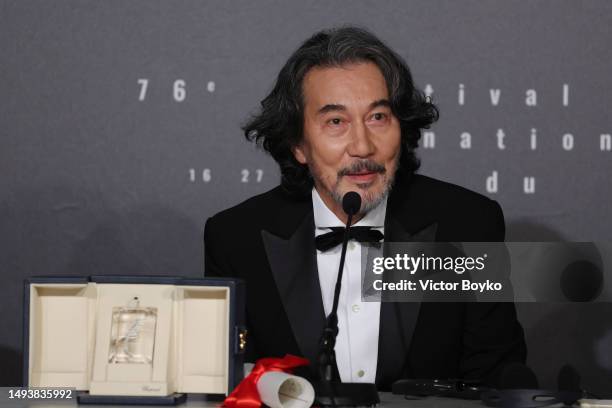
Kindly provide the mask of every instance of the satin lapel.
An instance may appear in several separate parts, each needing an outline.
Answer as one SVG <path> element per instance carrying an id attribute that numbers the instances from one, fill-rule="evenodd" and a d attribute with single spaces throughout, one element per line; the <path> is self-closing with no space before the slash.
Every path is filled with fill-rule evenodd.
<path id="1" fill-rule="evenodd" d="M 379 344 L 376 381 L 377 385 L 387 388 L 396 380 L 402 378 L 412 337 L 418 318 L 421 303 L 411 302 L 382 302 L 381 309 L 379 335 Z M 385 226 L 385 242 L 421 242 L 434 241 L 437 227 L 437 223 L 433 223 L 418 231 L 414 231 L 418 224 L 402 222 L 394 215 L 398 212 L 392 212 L 387 215 Z"/>
<path id="2" fill-rule="evenodd" d="M 376 383 L 379 387 L 387 387 L 395 380 L 401 378 L 411 338 L 411 333 L 414 328 L 419 309 L 419 304 L 407 303 L 381 302 L 379 337 Z M 409 240 L 410 236 L 390 213 L 385 222 L 385 242 L 401 242 Z"/>
<path id="3" fill-rule="evenodd" d="M 314 218 L 311 211 L 299 225 L 293 234 L 287 239 L 264 230 L 262 234 L 263 241 L 273 276 L 284 308 L 287 315 L 296 341 L 304 357 L 310 360 L 313 367 L 316 365 L 319 339 L 324 325 L 325 319 L 317 268 L 314 234 Z"/>

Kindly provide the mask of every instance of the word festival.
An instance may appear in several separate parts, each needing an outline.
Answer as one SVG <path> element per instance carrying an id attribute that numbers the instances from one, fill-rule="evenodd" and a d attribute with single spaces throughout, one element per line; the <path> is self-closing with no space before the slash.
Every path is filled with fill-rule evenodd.
<path id="1" fill-rule="evenodd" d="M 499 172 L 493 169 L 486 179 L 485 185 L 487 193 L 498 193 Z M 436 145 L 436 133 L 433 131 L 423 131 L 421 147 L 425 149 L 435 149 Z M 564 133 L 560 138 L 559 144 L 562 149 L 566 151 L 573 151 L 575 144 L 575 139 L 573 133 Z M 599 136 L 599 150 L 602 152 L 608 152 L 612 151 L 612 135 L 609 133 L 601 133 Z M 470 132 L 464 131 L 459 134 L 459 147 L 463 150 L 468 150 L 472 149 L 472 136 Z M 525 89 L 524 104 L 528 107 L 534 107 L 538 105 L 537 92 L 535 89 Z M 536 178 L 532 176 L 527 176 L 523 178 L 523 190 L 524 194 L 535 194 L 536 190 Z M 564 107 L 568 107 L 570 103 L 570 88 L 569 84 L 563 84 L 561 88 L 560 97 L 560 104 Z M 495 133 L 497 150 L 506 150 L 505 131 L 499 127 Z M 488 90 L 488 96 L 492 106 L 498 106 L 501 99 L 501 89 L 492 89 Z M 533 151 L 537 150 L 538 146 L 538 136 L 536 128 L 531 128 L 529 132 L 529 149 Z M 466 86 L 459 83 L 457 95 L 457 102 L 460 107 L 466 105 Z M 423 90 L 428 98 L 432 97 L 434 90 L 431 84 L 427 84 Z"/>

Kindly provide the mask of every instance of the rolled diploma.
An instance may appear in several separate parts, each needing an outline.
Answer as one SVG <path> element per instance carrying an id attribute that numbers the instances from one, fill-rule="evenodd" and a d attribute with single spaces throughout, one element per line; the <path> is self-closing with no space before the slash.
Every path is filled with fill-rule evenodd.
<path id="1" fill-rule="evenodd" d="M 292 375 L 282 372 L 268 372 L 261 376 L 256 385 L 262 402 L 272 408 L 309 408 L 314 401 L 315 393 L 312 385 L 304 378 Z"/>

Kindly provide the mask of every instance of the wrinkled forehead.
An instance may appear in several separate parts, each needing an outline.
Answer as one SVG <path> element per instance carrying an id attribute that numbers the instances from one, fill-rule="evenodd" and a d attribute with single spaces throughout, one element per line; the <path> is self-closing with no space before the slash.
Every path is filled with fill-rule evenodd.
<path id="1" fill-rule="evenodd" d="M 303 102 L 305 112 L 312 115 L 318 112 L 326 106 L 339 106 L 344 107 L 348 110 L 364 111 L 372 108 L 372 104 L 378 101 L 389 99 L 385 78 L 377 65 L 371 62 L 359 62 L 339 66 L 323 67 L 318 66 L 310 69 L 304 77 L 302 85 Z"/>

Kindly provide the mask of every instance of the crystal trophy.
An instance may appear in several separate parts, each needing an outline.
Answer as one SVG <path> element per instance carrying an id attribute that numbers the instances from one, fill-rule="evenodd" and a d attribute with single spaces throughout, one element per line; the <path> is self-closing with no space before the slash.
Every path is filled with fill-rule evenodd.
<path id="1" fill-rule="evenodd" d="M 113 307 L 111 333 L 110 349 L 108 359 L 109 363 L 144 364 L 151 364 L 153 359 L 153 354 L 155 339 L 155 332 L 157 317 L 157 308 L 151 307 L 141 307 L 138 297 L 134 297 L 125 307 Z"/>

